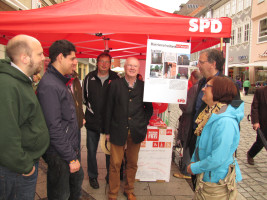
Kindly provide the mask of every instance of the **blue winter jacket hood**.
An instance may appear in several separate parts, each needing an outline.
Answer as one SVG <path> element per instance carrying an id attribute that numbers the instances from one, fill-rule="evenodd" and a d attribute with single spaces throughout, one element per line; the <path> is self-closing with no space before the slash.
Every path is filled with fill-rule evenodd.
<path id="1" fill-rule="evenodd" d="M 191 169 L 194 174 L 199 174 L 204 172 L 203 181 L 208 182 L 213 182 L 217 183 L 220 179 L 224 179 L 227 174 L 228 170 L 230 164 L 234 163 L 236 167 L 236 180 L 241 182 L 242 178 L 240 169 L 236 160 L 236 158 L 234 162 L 234 155 L 239 143 L 240 137 L 239 122 L 243 119 L 244 115 L 244 102 L 240 100 L 234 100 L 227 108 L 224 112 L 216 114 L 212 114 L 210 118 L 203 129 L 201 136 L 198 136 L 196 144 L 197 154 L 196 149 L 192 157 L 191 162 L 195 162 L 191 164 Z"/>

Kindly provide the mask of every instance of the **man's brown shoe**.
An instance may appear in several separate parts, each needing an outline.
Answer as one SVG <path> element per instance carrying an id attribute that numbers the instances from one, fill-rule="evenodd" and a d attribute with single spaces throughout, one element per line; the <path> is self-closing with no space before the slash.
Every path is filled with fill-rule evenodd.
<path id="1" fill-rule="evenodd" d="M 248 152 L 247 155 L 247 160 L 248 164 L 252 165 L 256 164 L 254 162 L 254 160 L 249 154 Z"/>
<path id="2" fill-rule="evenodd" d="M 132 193 L 128 193 L 124 192 L 124 194 L 127 198 L 127 200 L 136 200 L 136 196 Z"/>

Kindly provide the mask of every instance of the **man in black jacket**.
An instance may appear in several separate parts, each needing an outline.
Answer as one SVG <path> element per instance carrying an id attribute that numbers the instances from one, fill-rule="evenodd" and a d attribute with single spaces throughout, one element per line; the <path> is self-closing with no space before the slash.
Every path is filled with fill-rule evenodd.
<path id="1" fill-rule="evenodd" d="M 119 173 L 124 154 L 125 147 L 126 149 L 126 158 L 127 162 L 126 167 L 126 182 L 124 190 L 124 193 L 128 200 L 135 200 L 134 189 L 135 176 L 137 169 L 137 163 L 140 144 L 146 137 L 147 127 L 149 120 L 152 115 L 153 111 L 152 103 L 144 102 L 143 103 L 144 82 L 136 78 L 139 71 L 140 65 L 138 59 L 131 57 L 126 60 L 124 68 L 126 77 L 112 81 L 108 93 L 108 99 L 106 112 L 105 131 L 107 138 L 110 138 L 111 145 L 111 149 L 109 183 L 109 200 L 116 199 L 117 197 L 120 186 L 120 175 Z"/>
<path id="2" fill-rule="evenodd" d="M 73 66 L 78 64 L 75 54 L 76 50 L 74 45 L 70 42 L 66 40 L 59 40 L 54 42 L 49 49 L 49 57 L 51 61 L 46 72 L 40 82 L 37 89 L 37 95 L 43 111 L 50 136 L 50 145 L 44 157 L 48 165 L 47 180 L 47 193 L 48 199 L 65 199 L 78 200 L 81 194 L 81 187 L 84 174 L 80 162 L 80 134 L 74 100 L 72 96 L 71 90 L 66 84 L 70 79 L 66 75 L 72 74 Z"/>
<path id="3" fill-rule="evenodd" d="M 267 133 L 267 111 L 266 113 L 267 107 L 267 86 L 260 88 L 256 90 L 251 107 L 251 123 L 253 124 L 253 128 L 256 132 L 258 128 L 260 128 L 264 134 L 266 139 Z M 250 165 L 254 165 L 254 159 L 253 159 L 261 150 L 264 146 L 263 142 L 261 140 L 260 135 L 257 134 L 256 141 L 247 153 L 247 160 Z"/>
<path id="4" fill-rule="evenodd" d="M 201 52 L 199 58 L 198 64 L 199 70 L 203 77 L 204 78 L 200 79 L 195 97 L 193 100 L 193 109 L 191 115 L 191 120 L 187 120 L 189 121 L 188 126 L 189 126 L 188 137 L 186 141 L 185 148 L 189 148 L 190 158 L 193 154 L 195 149 L 195 145 L 197 137 L 194 133 L 194 132 L 197 127 L 197 123 L 196 125 L 195 121 L 201 111 L 206 107 L 206 102 L 202 101 L 203 93 L 202 88 L 204 87 L 208 80 L 215 76 L 224 76 L 222 72 L 223 70 L 223 66 L 225 62 L 225 60 L 222 54 L 219 50 L 215 49 L 208 49 Z M 237 85 L 237 94 L 238 94 L 235 100 L 240 99 L 240 95 L 239 90 Z M 195 186 L 196 177 L 192 176 L 193 187 L 194 186 Z"/>
<path id="5" fill-rule="evenodd" d="M 97 189 L 99 188 L 99 184 L 97 179 L 98 175 L 98 170 L 96 156 L 100 135 L 100 133 L 104 133 L 103 122 L 103 115 L 105 104 L 107 100 L 107 88 L 110 81 L 120 77 L 114 72 L 110 70 L 111 62 L 111 56 L 107 53 L 101 53 L 97 58 L 97 69 L 86 76 L 83 82 L 83 101 L 86 106 L 85 118 L 86 122 L 85 126 L 87 130 L 87 169 L 89 178 L 89 182 L 92 188 Z M 106 160 L 107 173 L 108 175 L 109 159 L 109 155 L 107 155 Z M 107 180 L 108 183 L 108 177 Z"/>

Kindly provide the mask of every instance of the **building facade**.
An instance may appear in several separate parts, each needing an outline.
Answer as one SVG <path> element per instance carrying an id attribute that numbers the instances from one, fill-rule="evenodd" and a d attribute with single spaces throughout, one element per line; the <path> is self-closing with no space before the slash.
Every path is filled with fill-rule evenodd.
<path id="1" fill-rule="evenodd" d="M 229 46 L 228 63 L 229 68 L 228 75 L 235 79 L 240 77 L 242 81 L 249 79 L 253 86 L 258 81 L 266 81 L 267 53 L 267 5 L 266 0 L 214 0 L 205 6 L 207 7 L 201 9 L 197 9 L 186 15 L 201 18 L 213 18 L 228 17 L 232 19 L 232 27 L 231 38 Z M 191 65 L 196 66 L 199 55 L 199 51 L 191 55 Z M 220 45 L 216 45 L 215 48 L 220 48 Z M 257 66 L 254 66 L 257 61 Z M 189 0 L 187 4 L 191 3 Z M 182 6 L 186 8 L 186 5 Z"/>
<path id="2" fill-rule="evenodd" d="M 241 78 L 241 82 L 249 78 L 249 68 L 242 65 L 250 63 L 250 51 L 251 29 L 251 12 L 252 8 L 251 4 L 251 0 L 227 0 L 225 1 L 218 1 L 214 3 L 212 7 L 213 11 L 213 18 L 226 17 L 230 17 L 232 20 L 232 27 L 230 44 L 229 49 L 228 62 L 229 70 L 228 75 L 235 79 Z"/>
<path id="3" fill-rule="evenodd" d="M 267 1 L 265 0 L 253 0 L 252 9 L 251 19 L 252 21 L 251 48 L 250 55 L 251 57 L 250 62 L 252 66 L 249 67 L 250 73 L 250 78 L 253 82 L 262 84 L 263 83 L 267 81 Z"/>

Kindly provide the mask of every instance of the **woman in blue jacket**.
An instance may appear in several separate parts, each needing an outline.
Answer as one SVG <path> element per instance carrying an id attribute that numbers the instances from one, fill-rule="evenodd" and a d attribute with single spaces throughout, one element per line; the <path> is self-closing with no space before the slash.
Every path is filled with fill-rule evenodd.
<path id="1" fill-rule="evenodd" d="M 191 175 L 204 173 L 203 181 L 206 182 L 218 183 L 220 179 L 222 180 L 227 176 L 229 165 L 235 164 L 236 172 L 236 181 L 240 181 L 242 180 L 240 169 L 236 160 L 233 155 L 237 148 L 240 140 L 239 124 L 244 115 L 244 103 L 240 100 L 233 100 L 234 97 L 238 92 L 232 80 L 226 77 L 222 77 L 216 76 L 207 82 L 205 86 L 202 90 L 204 94 L 202 100 L 208 105 L 199 115 L 196 121 L 198 126 L 195 132 L 197 136 L 196 148 L 191 160 L 191 164 L 187 166 L 187 170 Z"/>

